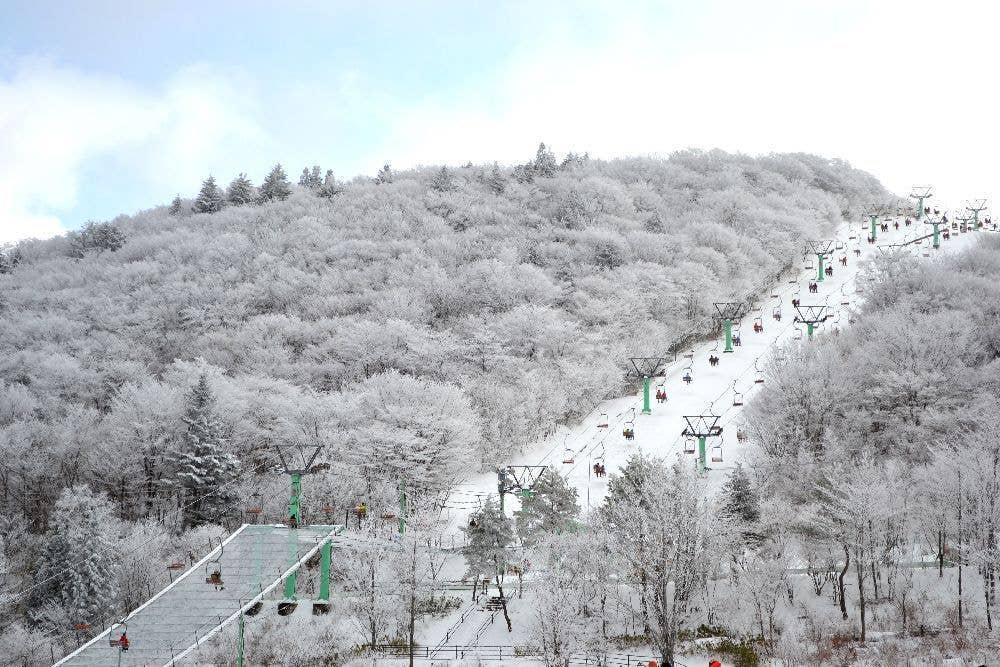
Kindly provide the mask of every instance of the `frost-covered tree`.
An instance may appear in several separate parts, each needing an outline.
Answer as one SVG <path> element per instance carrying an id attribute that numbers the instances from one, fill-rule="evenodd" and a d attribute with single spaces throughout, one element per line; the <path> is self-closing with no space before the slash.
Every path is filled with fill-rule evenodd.
<path id="1" fill-rule="evenodd" d="M 504 194 L 507 186 L 507 180 L 495 161 L 485 179 L 486 184 L 489 191 L 498 196 Z"/>
<path id="2" fill-rule="evenodd" d="M 265 178 L 260 188 L 260 196 L 262 201 L 267 202 L 276 200 L 281 201 L 287 199 L 291 193 L 291 187 L 286 174 L 279 162 L 272 169 Z"/>
<path id="3" fill-rule="evenodd" d="M 181 198 L 178 193 L 172 201 L 170 206 L 168 210 L 169 214 L 173 216 L 179 216 L 182 212 L 183 203 Z"/>
<path id="4" fill-rule="evenodd" d="M 721 513 L 722 517 L 731 522 L 742 536 L 745 543 L 752 546 L 759 539 L 758 530 L 758 524 L 760 520 L 760 504 L 758 495 L 742 464 L 738 463 L 721 490 L 722 504 Z"/>
<path id="5" fill-rule="evenodd" d="M 327 198 L 332 198 L 342 193 L 343 191 L 343 187 L 336 179 L 332 170 L 328 168 L 324 179 L 318 190 L 318 194 L 322 197 Z"/>
<path id="6" fill-rule="evenodd" d="M 217 184 L 213 176 L 209 176 L 203 183 L 198 195 L 195 200 L 193 207 L 194 212 L 199 213 L 215 213 L 223 209 L 226 202 L 224 194 Z"/>
<path id="7" fill-rule="evenodd" d="M 577 498 L 577 489 L 569 485 L 564 477 L 550 466 L 538 476 L 530 494 L 522 498 L 520 510 L 515 513 L 515 518 L 518 534 L 522 540 L 528 543 L 535 541 L 542 533 L 551 533 L 560 532 L 570 528 L 579 515 L 580 509 Z"/>
<path id="8" fill-rule="evenodd" d="M 318 189 L 323 183 L 321 175 L 321 169 L 319 165 L 314 165 L 312 168 L 304 167 L 298 183 L 300 186 L 311 189 Z"/>
<path id="9" fill-rule="evenodd" d="M 539 144 L 533 164 L 535 175 L 542 177 L 551 177 L 555 175 L 558 167 L 555 157 L 552 151 L 543 142 Z"/>
<path id="10" fill-rule="evenodd" d="M 91 252 L 109 251 L 113 252 L 120 249 L 125 244 L 125 237 L 121 230 L 111 222 L 97 223 L 92 221 L 87 223 L 79 230 L 72 232 L 68 235 L 70 242 L 70 254 L 74 257 L 80 258 Z"/>
<path id="11" fill-rule="evenodd" d="M 389 163 L 385 163 L 378 173 L 374 180 L 375 184 L 382 184 L 393 183 L 394 175 Z"/>
<path id="12" fill-rule="evenodd" d="M 255 203 L 258 199 L 258 195 L 254 186 L 246 174 L 241 172 L 238 176 L 231 181 L 227 188 L 226 195 L 226 199 L 229 204 L 236 206 L 246 205 Z"/>
<path id="13" fill-rule="evenodd" d="M 492 580 L 498 590 L 503 606 L 504 615 L 508 630 L 512 628 L 503 587 L 507 564 L 513 556 L 514 531 L 512 523 L 500 510 L 493 495 L 487 497 L 481 509 L 471 514 L 468 526 L 461 527 L 466 536 L 466 546 L 462 549 L 467 565 L 466 576 L 474 578 L 473 597 L 475 597 L 479 582 L 485 579 Z"/>
<path id="14" fill-rule="evenodd" d="M 81 485 L 63 489 L 56 503 L 35 578 L 43 584 L 35 591 L 35 604 L 40 608 L 47 603 L 57 602 L 75 623 L 93 622 L 107 615 L 112 609 L 118 593 L 118 555 L 116 551 L 115 523 L 110 503 L 104 496 L 95 493 L 87 486 Z"/>
<path id="15" fill-rule="evenodd" d="M 202 374 L 190 393 L 183 421 L 186 427 L 182 442 L 178 450 L 171 452 L 171 464 L 173 484 L 181 493 L 181 501 L 184 507 L 183 518 L 185 526 L 196 526 L 205 523 L 215 523 L 231 512 L 236 493 L 231 484 L 239 473 L 239 462 L 225 450 L 219 420 L 215 410 L 215 399 L 206 375 Z"/>
<path id="16" fill-rule="evenodd" d="M 430 188 L 438 192 L 445 192 L 457 189 L 451 173 L 446 166 L 442 166 L 435 174 L 431 181 Z"/>

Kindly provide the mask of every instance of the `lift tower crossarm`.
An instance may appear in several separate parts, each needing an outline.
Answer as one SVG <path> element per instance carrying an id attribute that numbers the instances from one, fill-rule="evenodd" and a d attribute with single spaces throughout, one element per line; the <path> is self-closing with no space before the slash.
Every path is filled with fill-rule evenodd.
<path id="1" fill-rule="evenodd" d="M 642 379 L 643 383 L 643 403 L 642 414 L 651 414 L 650 392 L 650 378 L 656 376 L 661 375 L 663 370 L 663 365 L 666 360 L 664 357 L 630 357 L 629 359 L 634 369 L 627 372 L 627 377 L 637 377 Z"/>
<path id="2" fill-rule="evenodd" d="M 817 281 L 821 283 L 824 279 L 824 268 L 823 264 L 825 256 L 831 254 L 835 247 L 835 241 L 831 240 L 811 240 L 806 242 L 806 251 L 816 255 L 817 259 Z"/>
<path id="3" fill-rule="evenodd" d="M 698 471 L 703 472 L 707 470 L 706 451 L 706 438 L 715 437 L 722 435 L 722 427 L 717 424 L 720 416 L 709 414 L 701 415 L 686 415 L 682 417 L 688 425 L 682 430 L 682 436 L 698 438 Z"/>
<path id="4" fill-rule="evenodd" d="M 987 208 L 987 200 L 984 198 L 971 200 L 966 208 L 973 216 L 974 223 L 976 231 L 980 228 L 979 213 Z"/>
<path id="5" fill-rule="evenodd" d="M 513 492 L 521 492 L 530 494 L 542 473 L 546 470 L 548 466 L 540 465 L 521 465 L 517 466 L 509 465 L 497 467 L 498 489 L 500 500 L 500 511 L 503 512 L 505 494 Z"/>
<path id="6" fill-rule="evenodd" d="M 914 186 L 910 195 L 908 196 L 917 200 L 917 219 L 920 220 L 924 214 L 924 202 L 933 196 L 932 193 L 933 188 L 930 186 Z"/>
<path id="7" fill-rule="evenodd" d="M 808 336 L 811 338 L 814 332 L 815 325 L 823 322 L 833 315 L 827 311 L 828 305 L 800 305 L 794 308 L 798 314 L 793 320 L 798 323 L 803 323 L 807 325 Z"/>

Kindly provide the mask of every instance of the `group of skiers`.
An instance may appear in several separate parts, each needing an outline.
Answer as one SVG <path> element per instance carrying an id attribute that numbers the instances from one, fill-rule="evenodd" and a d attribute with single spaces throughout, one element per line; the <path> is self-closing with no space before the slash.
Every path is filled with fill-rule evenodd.
<path id="1" fill-rule="evenodd" d="M 595 477 L 606 477 L 606 469 L 604 464 L 599 462 L 593 464 L 592 468 Z"/>
<path id="2" fill-rule="evenodd" d="M 710 364 L 710 366 L 714 367 L 718 365 L 720 359 L 717 355 L 710 355 L 708 360 Z"/>
<path id="3" fill-rule="evenodd" d="M 666 391 L 662 388 L 657 388 L 655 394 L 655 398 L 658 403 L 662 403 L 666 402 L 667 398 Z"/>

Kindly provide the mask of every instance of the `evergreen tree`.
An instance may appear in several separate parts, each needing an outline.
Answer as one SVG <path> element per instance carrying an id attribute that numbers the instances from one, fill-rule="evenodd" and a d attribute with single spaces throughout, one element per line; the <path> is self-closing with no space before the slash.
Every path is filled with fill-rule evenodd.
<path id="1" fill-rule="evenodd" d="M 65 610 L 74 622 L 92 622 L 104 616 L 116 600 L 119 569 L 115 548 L 114 522 L 110 503 L 104 496 L 95 494 L 85 485 L 62 489 L 55 506 L 35 579 L 45 583 L 34 592 L 34 606 L 40 608 L 47 603 L 56 603 Z"/>
<path id="2" fill-rule="evenodd" d="M 555 175 L 557 169 L 557 165 L 555 157 L 551 150 L 548 149 L 544 143 L 540 143 L 536 155 L 533 166 L 536 175 L 542 177 L 551 177 Z"/>
<path id="3" fill-rule="evenodd" d="M 224 450 L 220 426 L 214 408 L 215 401 L 206 376 L 202 374 L 191 392 L 183 421 L 187 427 L 180 450 L 171 454 L 172 483 L 182 494 L 185 526 L 194 526 L 209 522 L 218 522 L 229 510 L 236 497 L 235 491 L 227 486 L 239 473 L 238 461 Z"/>
<path id="4" fill-rule="evenodd" d="M 722 488 L 723 505 L 720 512 L 723 517 L 732 522 L 738 527 L 746 542 L 751 544 L 761 539 L 754 529 L 758 524 L 760 519 L 760 501 L 748 475 L 739 462 Z"/>
<path id="5" fill-rule="evenodd" d="M 489 496 L 480 510 L 471 515 L 468 527 L 461 528 L 466 535 L 466 546 L 462 549 L 467 565 L 467 577 L 474 577 L 477 583 L 484 578 L 491 578 L 499 590 L 508 631 L 512 628 L 502 587 L 507 563 L 512 555 L 511 548 L 514 541 L 513 527 L 509 519 L 501 512 L 497 503 L 493 496 Z M 473 597 L 476 593 L 476 585 L 473 586 Z"/>
<path id="6" fill-rule="evenodd" d="M 99 223 L 89 221 L 79 230 L 72 232 L 68 235 L 70 243 L 70 255 L 81 259 L 89 251 L 100 252 L 106 250 L 113 252 L 121 248 L 125 242 L 125 235 L 111 222 Z"/>
<path id="7" fill-rule="evenodd" d="M 431 182 L 430 186 L 434 191 L 442 192 L 451 191 L 457 189 L 457 186 L 453 182 L 451 174 L 446 166 L 442 166 L 438 172 L 436 172 Z"/>
<path id="8" fill-rule="evenodd" d="M 200 191 L 193 205 L 193 210 L 197 213 L 214 213 L 220 211 L 225 205 L 225 197 L 222 191 L 217 185 L 214 176 L 209 176 L 203 183 Z"/>
<path id="9" fill-rule="evenodd" d="M 183 203 L 178 193 L 172 201 L 168 211 L 170 215 L 175 216 L 181 215 Z"/>
<path id="10" fill-rule="evenodd" d="M 386 163 L 378 173 L 374 181 L 377 184 L 384 184 L 393 182 L 394 175 L 388 162 Z"/>
<path id="11" fill-rule="evenodd" d="M 520 510 L 515 515 L 518 533 L 525 543 L 531 543 L 542 533 L 561 532 L 571 525 L 580 513 L 576 488 L 568 485 L 566 479 L 550 466 L 540 475 L 532 489 L 532 493 L 523 498 Z"/>
<path id="12" fill-rule="evenodd" d="M 321 197 L 332 198 L 339 194 L 343 191 L 343 187 L 339 184 L 335 178 L 332 170 L 328 169 L 325 176 L 323 183 L 320 187 L 318 193 Z"/>
<path id="13" fill-rule="evenodd" d="M 505 191 L 507 184 L 506 178 L 501 171 L 497 163 L 494 163 L 490 172 L 486 179 L 486 184 L 491 193 L 498 195 L 502 195 Z"/>
<path id="14" fill-rule="evenodd" d="M 308 167 L 304 167 L 300 176 L 298 183 L 299 186 L 307 188 L 311 187 L 311 175 Z"/>
<path id="15" fill-rule="evenodd" d="M 656 233 L 663 233 L 665 230 L 665 226 L 661 217 L 658 212 L 654 212 L 651 216 L 644 221 L 644 229 L 649 232 Z"/>
<path id="16" fill-rule="evenodd" d="M 318 165 L 314 165 L 312 168 L 309 180 L 309 187 L 313 189 L 317 189 L 322 186 L 323 182 L 321 175 L 321 167 Z"/>
<path id="17" fill-rule="evenodd" d="M 245 173 L 240 173 L 229 185 L 226 192 L 226 198 L 229 204 L 237 206 L 242 205 L 252 204 L 256 202 L 258 198 L 257 193 L 252 183 Z"/>
<path id="18" fill-rule="evenodd" d="M 261 186 L 260 191 L 261 200 L 265 202 L 276 200 L 286 200 L 291 193 L 291 187 L 286 174 L 279 162 L 276 164 L 265 178 Z"/>

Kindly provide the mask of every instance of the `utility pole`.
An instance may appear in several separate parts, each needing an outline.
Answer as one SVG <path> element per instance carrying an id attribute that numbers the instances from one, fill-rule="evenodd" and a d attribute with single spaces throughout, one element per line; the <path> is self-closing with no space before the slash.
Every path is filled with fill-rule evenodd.
<path id="1" fill-rule="evenodd" d="M 822 240 L 820 241 L 806 241 L 807 251 L 816 255 L 817 259 L 817 282 L 824 281 L 824 257 L 832 253 L 835 245 L 834 240 Z"/>
<path id="2" fill-rule="evenodd" d="M 808 306 L 804 305 L 794 306 L 798 314 L 793 320 L 798 323 L 803 323 L 807 325 L 808 338 L 812 338 L 815 325 L 823 322 L 833 315 L 827 311 L 828 306 L 824 305 L 816 305 Z"/>
<path id="3" fill-rule="evenodd" d="M 538 465 L 515 466 L 497 467 L 499 502 L 499 507 L 502 515 L 504 511 L 504 497 L 506 493 L 517 492 L 520 497 L 532 497 L 534 493 L 533 488 L 538 479 L 548 466 Z"/>
<path id="4" fill-rule="evenodd" d="M 932 197 L 932 186 L 914 186 L 910 195 L 910 198 L 917 199 L 917 220 L 921 220 L 924 214 L 924 204 L 926 200 Z"/>
<path id="5" fill-rule="evenodd" d="M 970 201 L 970 205 L 966 206 L 966 209 L 973 214 L 974 223 L 976 231 L 980 230 L 979 213 L 987 208 L 986 203 L 986 199 L 983 198 Z"/>
<path id="6" fill-rule="evenodd" d="M 722 427 L 717 425 L 720 416 L 709 414 L 701 415 L 682 416 L 687 423 L 682 432 L 682 436 L 698 438 L 698 454 L 697 464 L 699 473 L 708 470 L 706 458 L 706 438 L 720 436 L 722 432 Z"/>
<path id="7" fill-rule="evenodd" d="M 663 365 L 666 360 L 664 357 L 630 357 L 629 359 L 634 369 L 627 372 L 626 377 L 633 377 L 642 378 L 643 384 L 643 403 L 642 414 L 651 414 L 650 393 L 650 378 L 662 374 Z"/>
<path id="8" fill-rule="evenodd" d="M 716 302 L 713 304 L 717 311 L 716 319 L 721 320 L 724 328 L 725 344 L 723 352 L 729 353 L 733 353 L 732 325 L 733 321 L 740 319 L 746 315 L 750 308 L 750 304 L 746 301 L 740 301 L 736 302 Z"/>

